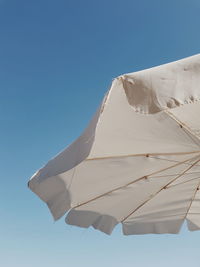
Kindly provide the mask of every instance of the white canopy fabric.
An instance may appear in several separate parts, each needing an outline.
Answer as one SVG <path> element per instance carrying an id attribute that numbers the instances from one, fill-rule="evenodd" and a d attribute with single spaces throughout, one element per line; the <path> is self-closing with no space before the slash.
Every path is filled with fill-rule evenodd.
<path id="1" fill-rule="evenodd" d="M 55 220 L 59 219 L 68 211 L 66 223 L 86 228 L 92 226 L 110 235 L 117 223 L 122 223 L 124 235 L 155 233 L 178 233 L 184 221 L 187 220 L 189 230 L 200 230 L 200 102 L 200 54 L 182 60 L 138 72 L 126 74 L 116 78 L 113 82 L 100 107 L 84 133 L 72 144 L 33 175 L 29 182 L 30 189 L 46 202 Z"/>

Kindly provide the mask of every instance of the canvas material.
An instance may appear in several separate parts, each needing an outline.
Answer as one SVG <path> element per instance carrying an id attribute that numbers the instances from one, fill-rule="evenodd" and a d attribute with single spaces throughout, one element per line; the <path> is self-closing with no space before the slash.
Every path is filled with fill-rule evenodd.
<path id="1" fill-rule="evenodd" d="M 125 89 L 123 81 L 118 78 L 114 80 L 112 85 L 90 124 L 83 134 L 71 145 L 51 160 L 33 176 L 29 182 L 30 189 L 46 202 L 54 218 L 58 219 L 70 210 L 66 219 L 67 223 L 83 227 L 92 226 L 110 235 L 116 224 L 122 222 L 124 234 L 169 233 L 177 233 L 186 218 L 190 230 L 197 230 L 200 226 L 200 220 L 198 214 L 199 184 L 200 146 L 199 133 L 200 127 L 198 117 L 200 106 L 198 102 L 180 106 L 179 107 L 180 99 L 185 100 L 186 95 L 194 94 L 194 85 L 197 81 L 196 73 L 199 69 L 199 54 L 197 56 L 173 63 L 139 73 L 129 74 L 123 77 L 138 77 L 145 85 L 145 90 L 141 89 L 143 96 L 139 96 L 136 89 L 136 95 L 132 95 Z M 177 84 L 181 85 L 180 81 L 182 73 L 181 68 L 188 66 L 188 72 L 195 70 L 195 74 L 187 76 L 187 86 L 191 81 L 191 89 L 185 93 L 186 87 L 182 87 L 184 92 L 172 83 L 162 85 L 157 79 L 161 75 L 167 74 L 169 69 L 174 76 L 177 70 Z M 169 109 L 168 102 L 170 94 L 179 100 L 173 109 Z M 150 88 L 156 98 L 150 96 L 147 87 L 149 81 L 155 78 L 152 84 L 157 86 Z M 163 90 L 169 87 L 168 94 L 163 94 Z M 135 112 L 138 107 L 142 108 L 142 113 Z M 152 99 L 160 99 L 158 104 Z M 131 102 L 132 97 L 136 99 L 136 102 Z M 141 114 L 146 112 L 152 114 Z"/>

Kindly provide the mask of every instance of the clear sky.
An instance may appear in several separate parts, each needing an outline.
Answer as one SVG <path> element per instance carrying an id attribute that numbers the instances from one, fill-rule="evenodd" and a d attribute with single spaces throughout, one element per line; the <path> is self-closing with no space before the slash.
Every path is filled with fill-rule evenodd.
<path id="1" fill-rule="evenodd" d="M 66 225 L 63 217 L 55 224 L 45 204 L 27 188 L 27 181 L 31 175 L 57 153 L 78 137 L 87 124 L 110 85 L 113 78 L 123 73 L 136 71 L 196 54 L 200 52 L 200 0 L 65 0 L 0 0 L 0 194 L 0 266 L 5 267 L 98 267 L 102 266 L 116 267 L 127 266 L 147 267 L 163 266 L 199 267 L 200 239 L 200 232 L 190 233 L 184 227 L 180 235 L 163 235 L 123 236 L 118 226 L 111 237 L 92 229 L 82 229 Z"/>

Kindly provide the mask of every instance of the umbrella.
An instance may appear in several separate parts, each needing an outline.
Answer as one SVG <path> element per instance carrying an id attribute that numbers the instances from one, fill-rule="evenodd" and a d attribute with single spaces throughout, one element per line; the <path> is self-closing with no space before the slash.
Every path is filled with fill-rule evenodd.
<path id="1" fill-rule="evenodd" d="M 124 235 L 155 233 L 178 233 L 184 221 L 187 221 L 188 228 L 192 231 L 200 229 L 200 110 L 200 54 L 178 61 L 133 73 L 122 75 L 114 79 L 110 88 L 95 115 L 82 135 L 73 143 L 49 162 L 32 176 L 28 184 L 29 188 L 41 198 L 48 206 L 55 220 L 67 213 L 66 223 L 86 228 L 91 226 L 110 235 L 116 224 L 121 223 Z"/>

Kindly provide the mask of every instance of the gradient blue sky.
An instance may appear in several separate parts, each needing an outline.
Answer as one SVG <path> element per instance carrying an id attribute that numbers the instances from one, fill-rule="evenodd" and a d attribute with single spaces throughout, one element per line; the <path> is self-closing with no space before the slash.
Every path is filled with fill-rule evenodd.
<path id="1" fill-rule="evenodd" d="M 27 181 L 31 175 L 57 153 L 78 137 L 92 116 L 114 77 L 127 72 L 131 72 L 168 62 L 199 53 L 200 47 L 200 0 L 194 0 L 97 0 L 53 0 L 0 0 L 0 168 L 1 172 L 0 201 L 0 266 L 7 267 L 80 267 L 98 267 L 103 266 L 116 267 L 127 266 L 147 267 L 163 266 L 199 267 L 200 239 L 200 232 L 190 233 L 184 227 L 180 235 L 167 235 L 123 236 L 119 226 L 110 237 L 92 229 L 82 229 L 66 225 L 63 218 L 55 223 L 45 205 L 27 187 Z"/>

